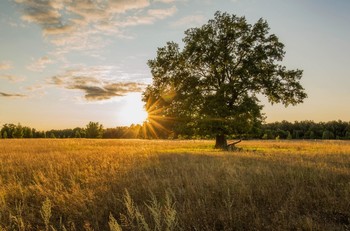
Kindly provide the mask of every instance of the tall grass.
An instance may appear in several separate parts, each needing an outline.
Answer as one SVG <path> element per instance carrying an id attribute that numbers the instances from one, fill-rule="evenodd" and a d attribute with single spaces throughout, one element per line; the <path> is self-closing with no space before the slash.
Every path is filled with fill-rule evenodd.
<path id="1" fill-rule="evenodd" d="M 60 140 L 0 140 L 0 230 L 291 230 L 350 230 L 350 143 L 338 141 L 246 141 L 239 144 L 243 151 L 236 152 L 223 152 L 212 149 L 213 141 L 158 141 L 136 140 L 88 140 L 84 139 Z"/>

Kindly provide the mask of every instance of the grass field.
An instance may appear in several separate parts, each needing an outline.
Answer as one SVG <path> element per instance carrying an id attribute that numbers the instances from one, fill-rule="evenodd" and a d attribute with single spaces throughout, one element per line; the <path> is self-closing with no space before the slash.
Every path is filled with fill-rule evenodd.
<path id="1" fill-rule="evenodd" d="M 249 230 L 350 230 L 350 142 L 334 141 L 244 141 L 238 145 L 243 150 L 236 152 L 224 152 L 212 149 L 214 141 L 160 141 L 138 140 L 99 140 L 77 139 L 57 140 L 53 139 L 31 140 L 0 140 L 0 230 Z"/>

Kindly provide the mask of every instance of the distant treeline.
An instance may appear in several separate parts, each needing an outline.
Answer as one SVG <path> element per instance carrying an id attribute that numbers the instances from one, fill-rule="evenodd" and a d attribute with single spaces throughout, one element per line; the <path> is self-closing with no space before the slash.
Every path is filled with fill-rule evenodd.
<path id="1" fill-rule="evenodd" d="M 102 125 L 97 122 L 90 122 L 85 128 L 77 127 L 73 129 L 62 129 L 60 130 L 54 129 L 46 131 L 39 131 L 34 128 L 31 128 L 27 126 L 23 126 L 20 124 L 4 124 L 0 131 L 0 138 L 6 139 L 17 138 L 139 138 L 138 134 L 140 129 L 143 126 L 139 125 L 123 126 L 114 128 L 110 128 L 104 129 Z"/>
<path id="2" fill-rule="evenodd" d="M 215 138 L 209 135 L 202 136 L 197 134 L 189 135 L 183 135 L 153 131 L 150 134 L 147 123 L 141 125 L 121 126 L 113 128 L 103 128 L 103 126 L 97 122 L 91 122 L 84 128 L 77 127 L 73 129 L 52 130 L 46 131 L 39 131 L 34 128 L 27 127 L 20 124 L 4 124 L 0 131 L 0 138 L 6 139 L 15 138 L 95 138 L 118 139 L 149 138 L 176 139 L 210 139 Z M 337 139 L 350 140 L 350 122 L 339 121 L 322 122 L 306 121 L 294 122 L 294 123 L 286 121 L 262 124 L 260 128 L 254 129 L 254 133 L 241 135 L 231 134 L 229 138 L 265 139 Z"/>
<path id="3" fill-rule="evenodd" d="M 285 121 L 279 122 L 270 123 L 262 125 L 261 134 L 259 134 L 258 138 L 267 139 L 350 139 L 350 122 L 346 122 L 339 120 L 338 121 L 322 122 L 317 123 L 313 121 L 297 121 L 293 123 Z"/>

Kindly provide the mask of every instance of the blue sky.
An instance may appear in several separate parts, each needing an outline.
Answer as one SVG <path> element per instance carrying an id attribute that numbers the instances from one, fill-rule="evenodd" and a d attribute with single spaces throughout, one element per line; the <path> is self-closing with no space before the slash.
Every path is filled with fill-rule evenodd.
<path id="1" fill-rule="evenodd" d="M 174 41 L 180 43 L 186 29 L 202 25 L 212 18 L 216 10 L 247 17 L 249 23 L 254 23 L 260 18 L 266 19 L 271 29 L 270 32 L 276 34 L 285 45 L 286 56 L 283 62 L 290 69 L 298 68 L 304 70 L 302 83 L 309 96 L 303 104 L 286 108 L 280 105 L 270 105 L 262 98 L 267 122 L 286 120 L 313 120 L 318 121 L 341 120 L 350 121 L 350 47 L 349 43 L 350 1 L 344 0 L 331 1 L 317 0 L 155 0 L 0 0 L 0 125 L 6 123 L 19 123 L 39 129 L 62 128 L 72 128 L 85 125 L 90 121 L 97 121 L 108 127 L 127 125 L 142 119 L 141 91 L 153 80 L 146 61 L 155 57 L 157 48 L 164 46 L 167 41 Z"/>

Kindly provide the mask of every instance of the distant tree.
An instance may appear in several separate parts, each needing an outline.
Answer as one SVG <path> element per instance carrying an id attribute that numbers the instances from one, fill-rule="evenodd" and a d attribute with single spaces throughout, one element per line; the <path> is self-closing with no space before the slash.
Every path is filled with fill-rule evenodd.
<path id="1" fill-rule="evenodd" d="M 263 139 L 274 139 L 275 137 L 275 135 L 273 131 L 269 129 L 267 129 L 264 134 L 262 138 Z"/>
<path id="2" fill-rule="evenodd" d="M 85 132 L 83 128 L 77 127 L 73 129 L 72 132 L 72 136 L 75 138 L 83 138 L 85 136 Z"/>
<path id="3" fill-rule="evenodd" d="M 213 134 L 216 138 L 215 148 L 227 148 L 226 134 L 241 134 L 248 133 L 263 121 L 263 117 L 261 113 L 263 106 L 259 104 L 258 94 L 265 95 L 271 103 L 281 103 L 286 106 L 300 104 L 307 95 L 299 82 L 302 76 L 302 70 L 288 70 L 280 63 L 285 56 L 284 47 L 275 34 L 269 34 L 269 27 L 266 21 L 259 19 L 254 25 L 248 24 L 245 18 L 216 11 L 215 18 L 199 28 L 193 28 L 185 31 L 183 51 L 175 42 L 168 42 L 166 46 L 158 49 L 156 58 L 148 62 L 153 76 L 153 83 L 145 90 L 143 99 L 146 103 L 146 107 L 149 113 L 149 119 L 168 129 L 181 132 L 190 130 L 202 134 L 200 135 Z"/>
<path id="4" fill-rule="evenodd" d="M 121 135 L 118 133 L 119 129 L 117 128 L 109 128 L 105 129 L 103 134 L 103 138 L 109 138 L 107 139 L 116 138 L 121 138 Z"/>
<path id="5" fill-rule="evenodd" d="M 334 134 L 331 132 L 327 130 L 326 130 L 323 132 L 322 139 L 334 139 Z"/>
<path id="6" fill-rule="evenodd" d="M 103 126 L 101 125 L 97 122 L 89 122 L 89 123 L 86 127 L 86 138 L 102 138 L 103 134 Z"/>
<path id="7" fill-rule="evenodd" d="M 288 134 L 287 133 L 286 131 L 282 130 L 279 128 L 277 128 L 276 132 L 277 136 L 281 139 L 286 139 Z"/>
<path id="8" fill-rule="evenodd" d="M 348 139 L 349 141 L 350 137 L 350 131 L 346 131 L 345 138 L 346 139 Z"/>
<path id="9" fill-rule="evenodd" d="M 75 136 L 73 137 L 77 138 L 81 138 L 81 135 L 78 129 L 77 131 L 76 129 Z"/>
<path id="10" fill-rule="evenodd" d="M 310 138 L 311 139 L 315 139 L 316 138 L 315 135 L 314 131 L 310 131 L 309 139 Z"/>
<path id="11" fill-rule="evenodd" d="M 33 137 L 33 138 L 37 138 L 37 133 L 36 135 L 37 132 L 35 128 L 32 128 L 31 130 Z"/>
<path id="12" fill-rule="evenodd" d="M 50 138 L 55 139 L 56 137 L 54 133 L 50 133 L 49 139 Z"/>
<path id="13" fill-rule="evenodd" d="M 293 130 L 293 138 L 296 139 L 300 139 L 300 131 L 297 130 Z"/>
<path id="14" fill-rule="evenodd" d="M 23 137 L 26 138 L 33 138 L 33 132 L 31 128 L 27 127 L 23 127 Z"/>
<path id="15" fill-rule="evenodd" d="M 311 139 L 315 139 L 315 132 L 311 130 L 311 131 L 308 132 L 308 138 Z"/>
<path id="16" fill-rule="evenodd" d="M 290 132 L 288 130 L 287 135 L 286 139 L 288 140 L 291 140 L 292 138 L 292 136 Z"/>
<path id="17" fill-rule="evenodd" d="M 322 135 L 322 139 L 329 139 L 329 131 L 324 131 Z"/>
<path id="18" fill-rule="evenodd" d="M 7 131 L 4 131 L 3 134 L 3 138 L 6 139 L 8 138 Z"/>
<path id="19" fill-rule="evenodd" d="M 138 124 L 134 125 L 136 124 L 133 124 L 128 128 L 126 136 L 127 134 L 128 138 L 139 138 L 139 134 L 141 130 L 142 126 Z"/>
<path id="20" fill-rule="evenodd" d="M 85 138 L 86 137 L 86 133 L 85 129 L 81 129 L 80 131 L 79 129 L 79 132 L 81 136 L 81 138 Z"/>
<path id="21" fill-rule="evenodd" d="M 13 138 L 23 138 L 24 132 L 23 133 L 23 128 L 21 124 L 18 124 L 15 128 L 13 134 Z"/>
<path id="22" fill-rule="evenodd" d="M 0 130 L 0 140 L 2 138 L 2 134 Z"/>
<path id="23" fill-rule="evenodd" d="M 1 130 L 1 131 L 3 134 L 6 130 L 6 138 L 13 138 L 13 133 L 15 132 L 16 126 L 15 124 L 4 124 Z"/>

